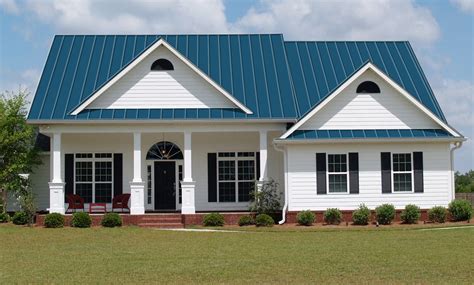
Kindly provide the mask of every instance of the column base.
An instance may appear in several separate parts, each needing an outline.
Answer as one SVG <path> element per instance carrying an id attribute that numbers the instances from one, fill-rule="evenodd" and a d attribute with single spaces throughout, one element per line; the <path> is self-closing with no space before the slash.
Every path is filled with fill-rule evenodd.
<path id="1" fill-rule="evenodd" d="M 264 180 L 260 180 L 256 182 L 257 192 L 260 192 L 262 190 L 263 186 L 266 181 Z"/>
<path id="2" fill-rule="evenodd" d="M 145 213 L 145 206 L 144 193 L 145 183 L 143 182 L 130 182 L 131 196 L 130 214 L 133 215 L 141 215 Z"/>
<path id="3" fill-rule="evenodd" d="M 65 213 L 65 203 L 64 199 L 65 195 L 64 190 L 65 183 L 63 182 L 49 182 L 50 198 L 50 205 L 49 212 L 52 213 L 59 213 L 64 215 Z"/>
<path id="4" fill-rule="evenodd" d="M 183 181 L 181 182 L 182 194 L 182 204 L 181 213 L 184 214 L 195 214 L 195 181 Z"/>

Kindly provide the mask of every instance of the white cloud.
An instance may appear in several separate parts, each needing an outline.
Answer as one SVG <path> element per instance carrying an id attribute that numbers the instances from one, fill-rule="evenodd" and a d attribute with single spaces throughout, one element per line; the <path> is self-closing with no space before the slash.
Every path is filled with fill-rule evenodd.
<path id="1" fill-rule="evenodd" d="M 454 5 L 460 9 L 465 12 L 472 13 L 474 12 L 474 0 L 451 0 L 451 1 Z"/>
<path id="2" fill-rule="evenodd" d="M 323 1 L 319 2 L 308 0 L 280 0 L 276 1 L 262 0 L 258 8 L 253 7 L 235 24 L 235 28 L 244 31 L 273 32 L 284 33 L 286 39 L 309 40 L 409 40 L 422 46 L 430 45 L 439 38 L 440 34 L 439 26 L 429 9 L 419 6 L 408 0 L 391 1 L 375 0 Z"/>
<path id="3" fill-rule="evenodd" d="M 14 0 L 0 0 L 0 7 L 7 12 L 11 14 L 17 14 L 21 11 L 20 10 L 18 6 Z"/>

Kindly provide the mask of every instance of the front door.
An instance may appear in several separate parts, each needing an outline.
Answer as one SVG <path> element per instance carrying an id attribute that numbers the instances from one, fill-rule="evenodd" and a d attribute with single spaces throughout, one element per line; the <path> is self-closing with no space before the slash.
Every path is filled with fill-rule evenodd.
<path id="1" fill-rule="evenodd" d="M 173 161 L 154 161 L 154 172 L 155 204 L 155 210 L 176 210 L 176 189 L 175 162 Z"/>

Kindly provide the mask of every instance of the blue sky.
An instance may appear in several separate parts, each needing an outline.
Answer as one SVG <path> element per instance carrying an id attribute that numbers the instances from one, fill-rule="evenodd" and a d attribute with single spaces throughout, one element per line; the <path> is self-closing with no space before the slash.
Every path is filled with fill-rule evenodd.
<path id="1" fill-rule="evenodd" d="M 22 1 L 0 0 L 0 90 L 17 90 L 20 85 L 34 93 L 54 34 L 155 33 L 261 33 L 266 32 L 283 33 L 286 40 L 410 40 L 425 72 L 450 124 L 470 138 L 474 137 L 474 96 L 474 0 L 431 1 L 427 0 L 420 1 L 402 0 L 393 1 L 373 0 L 324 1 L 296 0 L 255 1 L 249 0 L 162 0 L 158 1 L 144 0 L 129 1 L 125 0 L 26 0 Z M 469 141 L 456 154 L 455 167 L 462 171 L 473 168 L 474 154 L 473 144 Z"/>

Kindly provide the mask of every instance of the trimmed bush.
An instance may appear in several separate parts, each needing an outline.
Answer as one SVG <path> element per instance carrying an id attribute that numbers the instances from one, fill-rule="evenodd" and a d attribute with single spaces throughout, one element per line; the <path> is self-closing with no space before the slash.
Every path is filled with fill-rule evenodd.
<path id="1" fill-rule="evenodd" d="M 439 223 L 444 223 L 446 220 L 447 213 L 447 209 L 445 207 L 441 206 L 434 206 L 436 207 L 432 207 L 428 212 L 428 218 L 430 222 Z"/>
<path id="2" fill-rule="evenodd" d="M 21 211 L 17 211 L 12 218 L 12 222 L 16 225 L 25 225 L 27 224 L 29 219 L 28 215 L 25 212 Z"/>
<path id="3" fill-rule="evenodd" d="M 122 219 L 119 214 L 115 213 L 106 213 L 103 217 L 101 221 L 101 225 L 104 227 L 111 227 L 109 228 L 117 227 L 121 227 L 122 225 Z"/>
<path id="4" fill-rule="evenodd" d="M 10 217 L 9 214 L 5 213 L 0 213 L 0 223 L 8 223 L 10 221 Z"/>
<path id="5" fill-rule="evenodd" d="M 352 216 L 353 224 L 358 225 L 366 225 L 369 223 L 371 212 L 369 208 L 363 204 L 361 204 L 352 214 Z"/>
<path id="6" fill-rule="evenodd" d="M 206 226 L 223 226 L 225 222 L 224 217 L 222 214 L 218 213 L 211 213 L 205 215 L 203 221 L 203 225 Z"/>
<path id="7" fill-rule="evenodd" d="M 421 209 L 417 206 L 412 204 L 408 204 L 402 212 L 400 217 L 402 222 L 406 224 L 413 224 L 417 223 L 421 215 L 420 210 Z"/>
<path id="8" fill-rule="evenodd" d="M 310 226 L 315 222 L 315 214 L 312 212 L 308 210 L 306 210 L 298 213 L 296 218 L 299 225 Z"/>
<path id="9" fill-rule="evenodd" d="M 248 215 L 244 215 L 239 218 L 238 225 L 241 226 L 245 226 L 252 225 L 254 224 L 254 220 L 252 216 Z"/>
<path id="10" fill-rule="evenodd" d="M 328 208 L 324 214 L 324 221 L 328 224 L 332 224 L 337 225 L 341 223 L 342 219 L 342 214 L 340 210 L 336 208 Z"/>
<path id="11" fill-rule="evenodd" d="M 46 228 L 62 228 L 64 225 L 65 221 L 64 216 L 58 213 L 53 213 L 46 215 L 45 219 L 44 224 Z"/>
<path id="12" fill-rule="evenodd" d="M 92 220 L 89 214 L 85 212 L 77 212 L 73 214 L 71 224 L 72 227 L 82 228 L 86 228 L 91 227 L 92 221 Z"/>
<path id="13" fill-rule="evenodd" d="M 378 223 L 383 225 L 387 225 L 391 224 L 391 223 L 395 217 L 395 207 L 391 204 L 381 204 L 383 205 L 379 206 L 375 209 L 376 213 L 376 218 Z"/>
<path id="14" fill-rule="evenodd" d="M 448 209 L 454 221 L 467 221 L 471 219 L 473 211 L 471 203 L 467 200 L 454 200 L 449 204 Z"/>
<path id="15" fill-rule="evenodd" d="M 259 227 L 272 227 L 275 223 L 272 217 L 266 214 L 260 214 L 256 216 L 255 223 L 258 228 Z"/>

